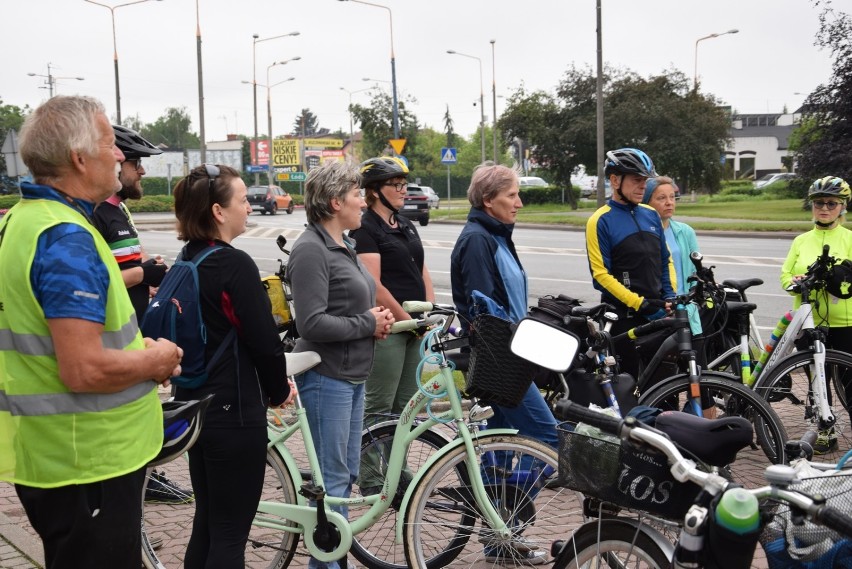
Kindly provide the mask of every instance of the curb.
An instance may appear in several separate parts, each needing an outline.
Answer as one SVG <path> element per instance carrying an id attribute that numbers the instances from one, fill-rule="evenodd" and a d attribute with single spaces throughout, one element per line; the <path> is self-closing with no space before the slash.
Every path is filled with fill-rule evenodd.
<path id="1" fill-rule="evenodd" d="M 21 561 L 25 560 L 30 562 L 34 568 L 41 569 L 45 566 L 43 547 L 40 540 L 34 537 L 15 523 L 4 514 L 0 512 L 0 540 L 4 541 L 20 553 Z M 19 567 L 23 569 L 26 565 L 16 563 L 15 567 Z M 12 561 L 12 559 L 3 559 L 4 562 Z"/>

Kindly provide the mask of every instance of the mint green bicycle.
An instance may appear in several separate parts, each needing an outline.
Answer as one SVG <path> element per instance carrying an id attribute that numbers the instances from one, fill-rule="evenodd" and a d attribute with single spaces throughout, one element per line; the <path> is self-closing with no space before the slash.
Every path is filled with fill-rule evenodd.
<path id="1" fill-rule="evenodd" d="M 461 396 L 453 383 L 453 366 L 444 353 L 456 313 L 452 307 L 418 303 L 405 309 L 425 313 L 422 319 L 395 323 L 395 332 L 432 325 L 427 340 L 428 348 L 423 362 L 437 366 L 437 374 L 422 382 L 389 437 L 386 423 L 379 426 L 383 433 L 364 431 L 364 444 L 391 444 L 382 469 L 385 479 L 380 493 L 364 497 L 356 486 L 349 499 L 326 496 L 306 413 L 298 398 L 290 418 L 275 410 L 270 414 L 266 482 L 246 551 L 246 567 L 287 568 L 299 548 L 300 537 L 306 553 L 324 562 L 342 559 L 350 552 L 365 566 L 382 569 L 410 567 L 427 568 L 480 566 L 486 564 L 540 564 L 547 561 L 547 552 L 554 535 L 567 533 L 583 519 L 576 493 L 547 483 L 555 476 L 558 460 L 553 448 L 505 429 L 484 430 L 466 421 Z M 165 538 L 165 544 L 157 551 L 143 545 L 147 566 L 161 568 L 179 566 L 183 554 L 177 528 L 191 526 L 192 505 L 145 505 L 145 535 Z M 287 354 L 289 374 L 298 375 L 320 363 L 319 355 L 311 352 Z M 351 521 L 332 510 L 330 506 L 347 505 Z M 438 431 L 455 434 L 449 442 Z M 170 465 L 169 474 L 175 480 L 174 468 Z"/>

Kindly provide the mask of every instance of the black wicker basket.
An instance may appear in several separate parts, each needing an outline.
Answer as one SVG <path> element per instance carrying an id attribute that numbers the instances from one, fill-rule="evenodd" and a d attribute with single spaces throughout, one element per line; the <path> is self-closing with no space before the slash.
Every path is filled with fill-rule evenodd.
<path id="1" fill-rule="evenodd" d="M 529 388 L 536 366 L 512 353 L 509 348 L 514 324 L 501 318 L 489 315 L 478 315 L 471 326 L 471 354 L 465 390 L 468 395 L 479 398 L 488 403 L 509 407 L 517 407 Z"/>
<path id="2" fill-rule="evenodd" d="M 664 455 L 575 432 L 575 423 L 565 422 L 556 426 L 559 438 L 558 484 L 582 493 L 588 496 L 626 508 L 643 511 L 660 517 L 681 521 L 697 495 L 699 487 L 693 484 L 677 482 L 671 475 Z"/>

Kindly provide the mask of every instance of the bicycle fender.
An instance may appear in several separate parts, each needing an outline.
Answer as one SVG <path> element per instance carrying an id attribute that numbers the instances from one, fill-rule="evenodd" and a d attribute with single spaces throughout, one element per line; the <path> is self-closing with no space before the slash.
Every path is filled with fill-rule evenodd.
<path id="1" fill-rule="evenodd" d="M 397 517 L 396 526 L 396 543 L 402 543 L 403 537 L 403 528 L 408 506 L 415 489 L 418 487 L 420 481 L 433 464 L 457 448 L 464 445 L 464 440 L 460 438 L 456 438 L 430 457 L 426 462 L 419 470 L 408 487 L 405 494 Z M 517 429 L 488 429 L 480 432 L 489 435 L 518 435 Z"/>
<path id="2" fill-rule="evenodd" d="M 664 536 L 654 528 L 633 519 L 619 517 L 607 520 L 607 524 L 622 524 L 629 527 L 633 531 L 638 531 L 644 534 L 650 539 L 665 553 L 667 558 L 672 559 L 674 556 L 674 545 Z M 573 552 L 571 549 L 572 539 L 567 539 L 559 552 L 552 552 L 555 556 L 552 569 L 566 569 L 568 565 L 569 561 L 573 559 Z M 585 523 L 584 525 L 588 524 L 597 525 L 598 520 L 592 520 Z"/>

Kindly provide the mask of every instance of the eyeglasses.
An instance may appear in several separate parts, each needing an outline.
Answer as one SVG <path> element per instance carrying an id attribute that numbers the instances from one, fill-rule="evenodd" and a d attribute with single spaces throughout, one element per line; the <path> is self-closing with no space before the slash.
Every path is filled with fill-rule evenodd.
<path id="1" fill-rule="evenodd" d="M 394 187 L 398 192 L 401 191 L 406 191 L 407 189 L 408 184 L 406 183 L 385 183 L 384 186 L 389 187 Z"/>
<path id="2" fill-rule="evenodd" d="M 133 160 L 128 160 L 127 162 L 133 165 L 134 169 L 138 171 L 142 169 L 143 169 L 141 159 L 135 159 Z"/>
<path id="3" fill-rule="evenodd" d="M 812 202 L 812 206 L 817 209 L 827 209 L 828 211 L 832 211 L 842 204 L 840 202 L 832 201 L 814 200 Z"/>
<path id="4" fill-rule="evenodd" d="M 208 193 L 211 206 L 214 202 L 214 185 L 215 179 L 219 177 L 220 173 L 220 170 L 218 166 L 211 164 L 204 164 L 205 170 L 209 180 L 208 185 Z"/>

